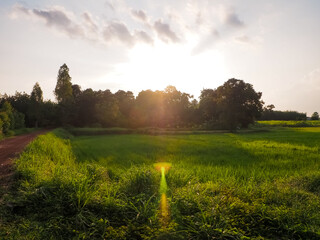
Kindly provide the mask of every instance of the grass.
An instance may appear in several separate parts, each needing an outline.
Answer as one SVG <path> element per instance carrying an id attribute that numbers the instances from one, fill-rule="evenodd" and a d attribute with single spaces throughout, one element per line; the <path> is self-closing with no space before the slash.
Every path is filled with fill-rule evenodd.
<path id="1" fill-rule="evenodd" d="M 255 124 L 258 126 L 262 126 L 283 127 L 320 127 L 320 122 L 319 120 L 297 121 L 289 121 L 273 120 L 270 120 L 266 121 L 259 121 Z"/>
<path id="2" fill-rule="evenodd" d="M 33 132 L 39 130 L 39 128 L 19 128 L 21 129 L 17 129 L 11 130 L 5 135 L 0 132 L 0 140 L 1 140 L 8 137 L 16 136 L 25 134 Z"/>
<path id="3" fill-rule="evenodd" d="M 17 129 L 13 130 L 13 134 L 14 136 L 21 135 L 34 132 L 40 130 L 39 128 L 19 128 L 21 129 Z"/>
<path id="4" fill-rule="evenodd" d="M 131 134 L 90 136 L 74 136 L 63 130 L 59 129 L 38 138 L 30 145 L 17 161 L 17 182 L 10 194 L 2 197 L 5 203 L 0 207 L 0 238 L 19 239 L 205 239 L 320 239 L 320 127 L 307 128 L 273 128 L 264 132 L 169 135 L 145 135 Z M 165 226 L 161 220 L 160 205 L 162 201 L 159 191 L 161 180 L 165 177 L 157 167 L 157 161 L 170 163 L 170 170 L 166 170 L 166 203 L 168 207 L 168 219 Z"/>

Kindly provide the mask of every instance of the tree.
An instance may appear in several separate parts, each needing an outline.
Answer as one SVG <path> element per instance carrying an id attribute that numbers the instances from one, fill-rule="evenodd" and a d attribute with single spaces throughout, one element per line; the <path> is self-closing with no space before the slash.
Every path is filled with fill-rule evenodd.
<path id="1" fill-rule="evenodd" d="M 74 118 L 74 102 L 73 91 L 72 87 L 71 78 L 69 74 L 69 69 L 66 64 L 63 64 L 60 68 L 58 74 L 56 87 L 54 92 L 58 101 L 58 106 L 57 110 L 58 114 L 58 119 L 60 122 L 60 124 L 65 126 L 72 123 L 72 122 Z"/>
<path id="2" fill-rule="evenodd" d="M 114 96 L 118 103 L 119 111 L 118 121 L 118 125 L 124 127 L 128 127 L 130 124 L 130 116 L 134 106 L 135 98 L 132 92 L 130 91 L 124 92 L 126 91 L 120 90 L 114 94 Z"/>
<path id="3" fill-rule="evenodd" d="M 199 109 L 201 113 L 202 119 L 202 121 L 212 122 L 217 121 L 218 117 L 217 106 L 217 91 L 212 89 L 203 89 L 201 92 L 199 105 Z"/>
<path id="4" fill-rule="evenodd" d="M 5 101 L 0 109 L 0 119 L 2 123 L 2 131 L 4 134 L 8 134 L 10 130 L 14 128 L 14 122 L 13 109 L 10 103 L 6 101 Z"/>
<path id="5" fill-rule="evenodd" d="M 314 112 L 311 117 L 311 120 L 319 120 L 319 116 L 318 112 Z"/>
<path id="6" fill-rule="evenodd" d="M 73 98 L 73 91 L 72 87 L 71 78 L 69 74 L 69 69 L 67 65 L 65 64 L 63 64 L 60 68 L 58 73 L 57 82 L 54 93 L 58 101 L 58 103 L 65 103 L 70 102 Z"/>
<path id="7" fill-rule="evenodd" d="M 185 120 L 186 120 L 188 113 L 188 109 L 190 105 L 190 101 L 188 100 L 193 97 L 187 93 L 183 93 L 177 90 L 176 87 L 168 85 L 165 89 L 163 95 L 165 111 L 165 119 L 164 117 L 165 123 L 164 121 L 165 126 L 176 127 L 186 124 Z"/>
<path id="8" fill-rule="evenodd" d="M 38 128 L 39 121 L 41 118 L 41 110 L 43 103 L 43 93 L 40 86 L 38 82 L 34 85 L 34 86 L 30 96 L 31 103 L 30 110 L 30 114 L 34 121 L 34 127 Z"/>
<path id="9" fill-rule="evenodd" d="M 116 125 L 116 121 L 119 115 L 119 108 L 118 103 L 114 96 L 109 89 L 104 91 L 99 91 L 95 94 L 97 94 L 97 102 L 95 105 L 95 118 L 99 124 L 100 124 L 104 127 L 111 127 Z"/>
<path id="10" fill-rule="evenodd" d="M 73 85 L 72 86 L 72 91 L 73 97 L 74 99 L 78 98 L 81 94 L 81 87 L 79 85 L 75 84 Z"/>
<path id="11" fill-rule="evenodd" d="M 164 93 L 161 91 L 144 90 L 138 93 L 135 103 L 135 108 L 132 113 L 131 119 L 134 119 L 135 123 L 134 125 L 141 127 L 141 126 L 154 127 L 162 127 L 165 125 L 164 120 L 165 115 L 164 102 Z"/>
<path id="12" fill-rule="evenodd" d="M 246 128 L 249 124 L 254 123 L 255 119 L 261 115 L 263 103 L 260 99 L 261 99 L 262 93 L 254 90 L 252 85 L 241 80 L 236 79 L 232 78 L 234 79 L 230 79 L 221 86 L 217 88 L 217 100 L 219 119 L 222 122 L 232 131 L 238 127 L 242 127 Z"/>
<path id="13" fill-rule="evenodd" d="M 35 84 L 31 93 L 31 100 L 38 103 L 42 103 L 43 101 L 43 93 L 40 86 L 38 82 L 35 83 L 37 84 Z"/>

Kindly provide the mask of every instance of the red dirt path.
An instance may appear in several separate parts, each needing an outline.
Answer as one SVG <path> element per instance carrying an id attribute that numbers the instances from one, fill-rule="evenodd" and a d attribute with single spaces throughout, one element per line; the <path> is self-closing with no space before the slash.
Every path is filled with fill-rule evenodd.
<path id="1" fill-rule="evenodd" d="M 13 159 L 17 157 L 18 157 L 19 153 L 21 153 L 28 143 L 29 143 L 39 135 L 44 133 L 48 131 L 49 130 L 41 130 L 39 131 L 34 132 L 27 134 L 18 136 L 0 141 L 0 187 L 8 187 L 10 180 L 14 170 L 13 163 Z"/>

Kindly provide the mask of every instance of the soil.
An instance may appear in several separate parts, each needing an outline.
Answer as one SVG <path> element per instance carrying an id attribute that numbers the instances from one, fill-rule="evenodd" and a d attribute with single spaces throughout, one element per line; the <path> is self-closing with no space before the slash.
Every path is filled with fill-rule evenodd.
<path id="1" fill-rule="evenodd" d="M 14 162 L 13 160 L 19 156 L 19 155 L 27 145 L 29 143 L 39 135 L 44 133 L 48 131 L 49 130 L 41 130 L 39 131 L 38 131 L 27 134 L 14 137 L 5 139 L 1 141 L 0 142 L 0 188 L 2 188 L 7 189 L 12 179 L 12 176 L 14 172 Z"/>

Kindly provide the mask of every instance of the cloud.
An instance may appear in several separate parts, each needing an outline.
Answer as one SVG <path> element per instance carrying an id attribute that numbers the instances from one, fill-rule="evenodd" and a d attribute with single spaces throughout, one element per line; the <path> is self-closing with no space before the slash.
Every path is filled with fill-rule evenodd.
<path id="1" fill-rule="evenodd" d="M 17 4 L 13 6 L 12 10 L 11 15 L 13 18 L 17 18 L 22 15 L 31 17 L 32 18 L 44 20 L 47 26 L 49 27 L 53 27 L 66 33 L 71 37 L 82 37 L 84 36 L 84 32 L 81 26 L 73 21 L 68 15 L 69 15 L 65 9 L 61 7 L 55 7 L 47 10 L 31 9 L 26 8 L 19 4 Z"/>
<path id="2" fill-rule="evenodd" d="M 82 16 L 85 21 L 86 26 L 93 32 L 97 32 L 98 31 L 98 27 L 96 23 L 92 20 L 92 17 L 90 13 L 86 12 L 85 11 L 82 15 Z"/>
<path id="3" fill-rule="evenodd" d="M 21 15 L 26 15 L 26 16 L 30 15 L 30 13 L 29 9 L 26 8 L 20 4 L 15 4 L 12 8 L 12 10 L 10 16 L 12 18 L 17 18 Z"/>
<path id="4" fill-rule="evenodd" d="M 163 41 L 167 43 L 171 41 L 171 42 L 175 43 L 180 42 L 180 40 L 177 36 L 171 29 L 169 24 L 162 23 L 162 22 L 163 21 L 159 20 L 154 23 L 154 28 L 157 33 L 159 38 Z"/>
<path id="5" fill-rule="evenodd" d="M 213 29 L 210 34 L 202 38 L 194 48 L 191 53 L 191 55 L 196 55 L 201 53 L 211 48 L 220 41 L 220 34 L 217 30 Z"/>
<path id="6" fill-rule="evenodd" d="M 106 26 L 103 32 L 103 36 L 106 41 L 108 42 L 116 39 L 130 47 L 131 47 L 135 44 L 135 40 L 133 36 L 129 31 L 127 27 L 124 23 L 118 22 L 111 22 L 110 24 Z"/>
<path id="7" fill-rule="evenodd" d="M 224 9 L 223 8 L 222 13 L 223 22 L 229 26 L 236 28 L 241 28 L 245 26 L 244 22 L 241 20 L 240 19 L 238 15 L 237 15 L 233 9 Z"/>
<path id="8" fill-rule="evenodd" d="M 25 17 L 30 20 L 41 21 L 49 28 L 54 29 L 71 37 L 78 37 L 86 40 L 110 44 L 108 43 L 115 42 L 121 43 L 129 47 L 133 47 L 136 43 L 141 43 L 153 45 L 154 43 L 154 38 L 152 35 L 155 31 L 157 38 L 166 43 L 177 43 L 181 40 L 171 28 L 169 24 L 165 23 L 160 19 L 150 25 L 147 14 L 142 10 L 134 10 L 127 8 L 123 10 L 120 3 L 114 8 L 114 4 L 107 2 L 106 4 L 113 9 L 120 9 L 128 14 L 131 14 L 134 18 L 143 23 L 142 27 L 147 29 L 139 29 L 139 27 L 129 28 L 127 24 L 120 20 L 111 20 L 102 27 L 103 25 L 95 20 L 90 12 L 84 12 L 77 16 L 74 12 L 68 11 L 64 8 L 60 6 L 56 6 L 45 9 L 28 8 L 20 4 L 15 4 L 12 9 L 11 16 L 13 18 Z"/>
<path id="9" fill-rule="evenodd" d="M 132 16 L 139 20 L 143 22 L 147 22 L 147 16 L 144 11 L 140 10 L 131 10 L 131 12 Z"/>
<path id="10" fill-rule="evenodd" d="M 140 41 L 144 42 L 144 43 L 153 45 L 154 41 L 145 31 L 135 31 L 135 34 L 134 34 L 137 40 Z"/>

